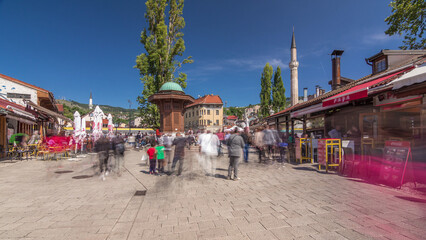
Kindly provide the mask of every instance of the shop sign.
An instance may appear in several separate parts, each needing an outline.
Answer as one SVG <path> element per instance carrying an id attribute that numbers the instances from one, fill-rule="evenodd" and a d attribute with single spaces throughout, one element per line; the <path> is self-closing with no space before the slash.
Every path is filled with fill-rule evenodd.
<path id="1" fill-rule="evenodd" d="M 347 94 L 330 99 L 323 102 L 322 105 L 324 107 L 338 105 L 343 103 L 347 103 L 351 101 L 363 98 L 366 98 L 368 95 L 368 91 L 365 89 L 357 92 Z"/>
<path id="2" fill-rule="evenodd" d="M 394 94 L 395 93 L 390 91 L 378 95 L 374 97 L 374 106 L 381 106 L 389 104 L 401 103 L 402 102 L 409 101 L 421 98 L 423 97 L 421 95 L 417 95 L 400 98 L 396 98 L 398 97 Z"/>

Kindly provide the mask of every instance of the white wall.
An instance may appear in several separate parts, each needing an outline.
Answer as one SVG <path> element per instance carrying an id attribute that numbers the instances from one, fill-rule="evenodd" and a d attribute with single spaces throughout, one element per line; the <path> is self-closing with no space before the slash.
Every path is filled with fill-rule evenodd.
<path id="1" fill-rule="evenodd" d="M 16 103 L 23 106 L 27 106 L 24 104 L 23 99 L 15 98 L 7 98 L 7 93 L 30 94 L 31 96 L 30 100 L 36 104 L 38 103 L 37 98 L 37 90 L 11 81 L 0 77 L 0 98 Z"/>

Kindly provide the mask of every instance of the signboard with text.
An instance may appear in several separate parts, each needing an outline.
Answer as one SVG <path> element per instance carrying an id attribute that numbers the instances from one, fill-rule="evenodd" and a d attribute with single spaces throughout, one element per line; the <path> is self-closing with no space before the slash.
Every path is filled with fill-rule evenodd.
<path id="1" fill-rule="evenodd" d="M 386 141 L 385 146 L 382 165 L 381 165 L 379 177 L 382 182 L 387 185 L 395 187 L 400 185 L 402 182 L 408 159 L 411 152 L 410 142 L 406 141 Z"/>
<path id="2" fill-rule="evenodd" d="M 332 106 L 355 100 L 367 97 L 368 95 L 368 91 L 365 89 L 357 92 L 356 92 L 345 94 L 341 96 L 337 96 L 331 99 L 327 99 L 323 101 L 322 105 L 323 107 Z"/>

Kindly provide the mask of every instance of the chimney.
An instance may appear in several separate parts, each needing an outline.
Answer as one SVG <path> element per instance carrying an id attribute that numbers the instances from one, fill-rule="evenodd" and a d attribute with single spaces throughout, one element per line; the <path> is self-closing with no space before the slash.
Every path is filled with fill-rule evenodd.
<path id="1" fill-rule="evenodd" d="M 308 92 L 307 94 L 308 90 L 309 89 L 305 88 L 303 90 L 304 96 L 303 94 L 304 98 L 303 96 L 303 100 L 305 103 L 308 99 Z"/>
<path id="2" fill-rule="evenodd" d="M 334 50 L 331 55 L 332 61 L 332 90 L 334 90 L 340 88 L 341 83 L 340 66 L 340 58 L 344 51 L 342 50 Z"/>
<path id="3" fill-rule="evenodd" d="M 318 85 L 316 85 L 315 97 L 318 97 L 320 94 L 320 86 Z"/>

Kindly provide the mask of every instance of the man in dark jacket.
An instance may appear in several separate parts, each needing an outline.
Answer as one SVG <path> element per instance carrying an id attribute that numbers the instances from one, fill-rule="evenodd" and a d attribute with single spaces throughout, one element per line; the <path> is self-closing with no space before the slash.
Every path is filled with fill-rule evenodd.
<path id="1" fill-rule="evenodd" d="M 235 130 L 233 134 L 227 139 L 228 153 L 230 159 L 228 171 L 228 180 L 231 180 L 232 170 L 234 171 L 234 176 L 233 180 L 235 181 L 239 179 L 238 176 L 238 169 L 239 159 L 241 158 L 241 154 L 244 147 L 245 146 L 243 138 L 238 134 L 238 128 L 235 128 Z"/>
<path id="2" fill-rule="evenodd" d="M 110 145 L 111 147 L 109 140 L 104 136 L 103 136 L 97 140 L 95 144 L 95 152 L 98 153 L 99 160 L 100 166 L 100 171 L 102 180 L 105 180 L 105 176 L 108 175 L 109 171 L 108 164 L 109 155 Z"/>
<path id="3" fill-rule="evenodd" d="M 124 139 L 121 138 L 121 136 L 117 136 L 112 139 L 112 145 L 114 154 L 115 164 L 115 169 L 118 175 L 121 176 L 121 171 L 124 165 L 124 151 L 125 153 Z"/>
<path id="4" fill-rule="evenodd" d="M 175 145 L 175 149 L 173 161 L 172 166 L 172 171 L 173 173 L 177 162 L 179 161 L 178 175 L 180 175 L 182 173 L 183 167 L 183 163 L 184 157 L 185 147 L 187 143 L 187 139 L 186 137 L 182 137 L 180 133 L 178 133 L 177 132 L 176 137 L 173 141 L 173 145 Z"/>

